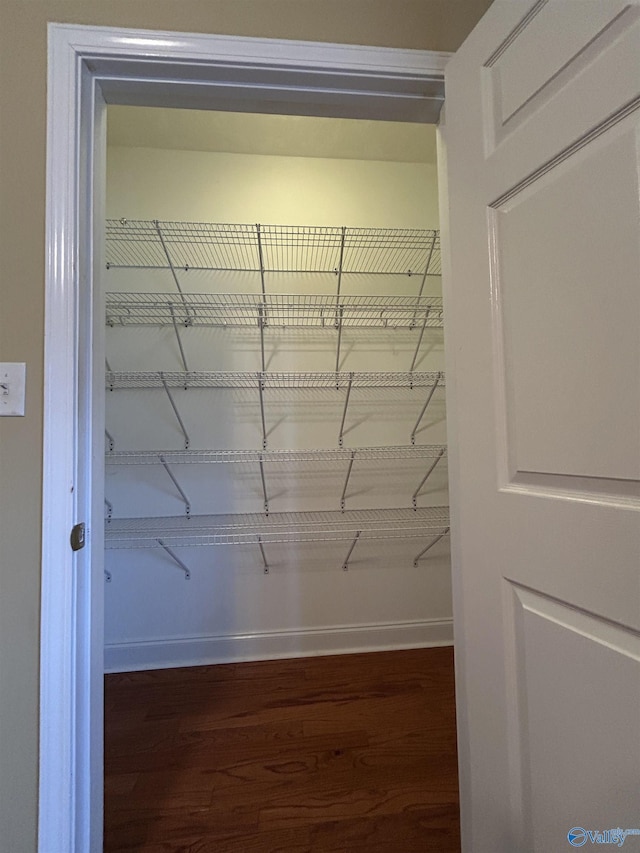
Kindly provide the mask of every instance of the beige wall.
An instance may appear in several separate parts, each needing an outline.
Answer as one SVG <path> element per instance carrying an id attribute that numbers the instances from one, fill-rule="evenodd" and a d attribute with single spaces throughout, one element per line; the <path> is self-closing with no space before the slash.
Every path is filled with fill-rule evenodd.
<path id="1" fill-rule="evenodd" d="M 27 417 L 0 420 L 0 733 L 0 849 L 9 853 L 32 853 L 36 848 L 38 695 L 38 660 L 41 458 L 45 149 L 46 23 L 51 21 L 284 38 L 454 51 L 489 4 L 489 0 L 20 0 L 0 0 L 0 360 L 28 362 Z"/>

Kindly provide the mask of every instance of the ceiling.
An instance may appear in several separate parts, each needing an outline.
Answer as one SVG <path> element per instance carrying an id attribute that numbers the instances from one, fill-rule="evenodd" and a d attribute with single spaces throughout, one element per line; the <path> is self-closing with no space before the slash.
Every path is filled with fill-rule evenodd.
<path id="1" fill-rule="evenodd" d="M 108 145 L 117 146 L 271 155 L 420 163 L 436 163 L 435 126 L 412 123 L 281 115 L 126 106 L 108 106 Z"/>

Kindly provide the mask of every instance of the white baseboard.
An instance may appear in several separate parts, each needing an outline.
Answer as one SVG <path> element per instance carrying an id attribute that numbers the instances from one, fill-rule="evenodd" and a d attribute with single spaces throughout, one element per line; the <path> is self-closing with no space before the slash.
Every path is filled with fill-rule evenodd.
<path id="1" fill-rule="evenodd" d="M 357 653 L 413 648 L 448 646 L 453 644 L 453 619 L 432 619 L 423 621 L 351 626 L 335 626 L 322 628 L 234 635 L 209 636 L 112 644 L 105 647 L 105 672 L 117 672 L 310 656 Z"/>

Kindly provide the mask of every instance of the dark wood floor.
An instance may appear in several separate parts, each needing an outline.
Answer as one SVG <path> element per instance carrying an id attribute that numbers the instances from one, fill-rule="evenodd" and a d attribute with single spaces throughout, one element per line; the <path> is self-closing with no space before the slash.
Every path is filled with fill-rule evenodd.
<path id="1" fill-rule="evenodd" d="M 460 850 L 456 757 L 452 649 L 446 648 L 188 668 L 106 676 L 105 765 L 105 853 L 329 853 L 447 853 Z"/>

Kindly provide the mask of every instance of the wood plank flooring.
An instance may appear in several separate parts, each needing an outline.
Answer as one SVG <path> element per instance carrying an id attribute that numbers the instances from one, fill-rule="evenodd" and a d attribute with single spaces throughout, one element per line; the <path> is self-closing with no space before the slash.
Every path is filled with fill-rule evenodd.
<path id="1" fill-rule="evenodd" d="M 105 676 L 105 853 L 306 853 L 453 853 L 460 850 L 452 648 L 440 648 L 163 670 Z"/>

